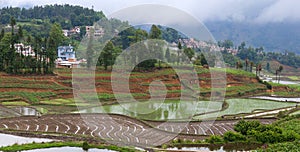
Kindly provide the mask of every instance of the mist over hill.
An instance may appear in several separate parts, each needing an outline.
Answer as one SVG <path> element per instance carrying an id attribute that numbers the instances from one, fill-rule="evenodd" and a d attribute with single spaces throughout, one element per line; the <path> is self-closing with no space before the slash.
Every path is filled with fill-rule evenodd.
<path id="1" fill-rule="evenodd" d="M 261 24 L 255 23 L 251 23 L 227 21 L 209 21 L 204 23 L 213 35 L 216 40 L 223 40 L 228 39 L 233 41 L 237 45 L 244 41 L 248 44 L 257 47 L 263 46 L 266 51 L 279 52 L 283 52 L 286 50 L 300 54 L 300 22 L 273 22 Z"/>

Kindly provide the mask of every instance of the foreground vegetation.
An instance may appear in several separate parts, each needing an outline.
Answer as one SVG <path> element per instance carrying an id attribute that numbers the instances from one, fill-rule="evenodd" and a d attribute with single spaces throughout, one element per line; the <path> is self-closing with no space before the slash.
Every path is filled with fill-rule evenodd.
<path id="1" fill-rule="evenodd" d="M 257 121 L 248 121 L 242 120 L 237 123 L 234 128 L 234 131 L 230 131 L 226 132 L 223 136 L 217 135 L 212 135 L 205 140 L 194 141 L 186 140 L 175 139 L 170 143 L 162 146 L 162 148 L 173 147 L 180 147 L 184 146 L 189 147 L 211 147 L 218 150 L 222 146 L 228 147 L 230 145 L 243 145 L 244 148 L 248 146 L 245 145 L 255 145 L 251 150 L 258 148 L 260 149 L 258 151 L 291 151 L 299 151 L 300 135 L 300 115 L 296 115 L 292 116 L 289 116 L 281 119 L 272 124 L 262 124 Z M 233 150 L 246 150 L 241 147 L 237 146 L 236 149 L 230 149 Z"/>
<path id="2" fill-rule="evenodd" d="M 3 147 L 0 148 L 0 151 L 9 152 L 14 152 L 27 150 L 42 149 L 60 147 L 80 147 L 84 150 L 87 150 L 92 148 L 101 149 L 105 149 L 123 152 L 133 152 L 140 151 L 130 147 L 120 147 L 112 145 L 103 145 L 89 144 L 86 142 L 50 142 L 48 143 L 37 143 L 23 144 L 21 145 L 15 144 L 11 146 Z"/>

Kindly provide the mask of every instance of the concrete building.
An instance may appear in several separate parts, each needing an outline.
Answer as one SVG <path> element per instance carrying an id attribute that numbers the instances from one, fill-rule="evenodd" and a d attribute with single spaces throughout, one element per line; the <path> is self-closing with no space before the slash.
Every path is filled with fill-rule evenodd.
<path id="1" fill-rule="evenodd" d="M 76 60 L 76 54 L 74 50 L 73 46 L 59 46 L 57 52 L 58 50 L 58 58 L 59 58 L 64 61 L 75 60 Z"/>
<path id="2" fill-rule="evenodd" d="M 17 43 L 19 44 L 15 44 L 14 46 L 16 50 L 17 53 L 22 54 L 25 56 L 28 56 L 35 57 L 35 53 L 31 46 L 29 45 L 25 45 L 22 43 Z"/>

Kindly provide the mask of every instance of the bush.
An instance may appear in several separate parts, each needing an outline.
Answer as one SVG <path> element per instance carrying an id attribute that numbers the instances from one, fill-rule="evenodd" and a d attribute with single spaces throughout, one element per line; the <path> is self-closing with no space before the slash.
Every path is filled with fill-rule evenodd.
<path id="1" fill-rule="evenodd" d="M 262 151 L 271 152 L 285 151 L 290 152 L 299 152 L 300 150 L 299 142 L 294 142 L 290 143 L 280 143 L 271 145 L 266 149 L 259 149 L 258 152 L 264 152 Z"/>
<path id="2" fill-rule="evenodd" d="M 266 81 L 262 82 L 264 83 L 265 86 L 266 84 L 267 89 L 271 90 L 272 89 L 272 85 Z"/>
<path id="3" fill-rule="evenodd" d="M 245 136 L 244 136 L 240 133 L 235 133 L 237 132 L 228 131 L 230 132 L 226 132 L 223 136 L 224 141 L 227 142 L 243 141 L 247 140 L 246 139 Z"/>
<path id="4" fill-rule="evenodd" d="M 251 130 L 256 128 L 260 126 L 261 125 L 260 122 L 256 121 L 248 121 L 243 120 L 239 121 L 234 127 L 234 130 L 242 134 L 243 135 L 247 135 L 247 132 L 251 131 Z"/>
<path id="5" fill-rule="evenodd" d="M 223 141 L 222 137 L 218 135 L 212 135 L 207 139 L 206 140 L 207 142 L 211 144 L 220 143 L 224 142 Z"/>
<path id="6" fill-rule="evenodd" d="M 86 151 L 89 149 L 89 144 L 87 142 L 83 142 L 82 147 L 83 150 Z"/>
<path id="7" fill-rule="evenodd" d="M 285 130 L 283 133 L 283 140 L 286 141 L 290 141 L 288 142 L 295 141 L 298 137 L 299 139 L 299 135 L 294 131 L 290 130 Z"/>

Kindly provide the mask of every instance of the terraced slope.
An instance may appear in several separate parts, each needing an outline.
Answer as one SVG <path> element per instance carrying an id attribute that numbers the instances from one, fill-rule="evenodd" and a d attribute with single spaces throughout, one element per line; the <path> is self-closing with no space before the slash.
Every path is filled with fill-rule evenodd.
<path id="1" fill-rule="evenodd" d="M 149 122 L 149 124 L 132 118 L 120 115 L 90 114 L 82 115 L 82 117 L 78 114 L 66 115 L 50 115 L 39 117 L 24 117 L 0 119 L 0 128 L 5 130 L 9 129 L 10 130 L 31 132 L 50 133 L 54 133 L 62 135 L 83 136 L 99 138 L 114 142 L 120 142 L 126 144 L 137 145 L 144 145 L 157 146 L 167 142 L 175 138 L 175 137 L 183 139 L 196 140 L 204 139 L 208 135 L 222 135 L 223 133 L 232 129 L 237 120 L 232 121 L 200 122 L 192 122 L 187 125 L 183 122 Z M 261 119 L 261 123 L 270 123 L 274 121 L 273 119 Z M 88 123 L 81 118 L 84 118 Z M 176 135 L 180 132 L 180 135 Z"/>

